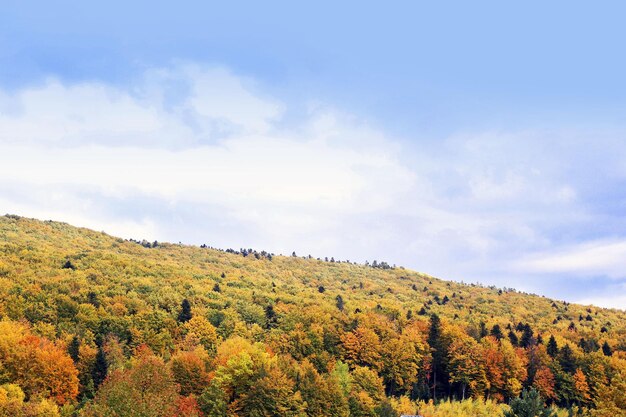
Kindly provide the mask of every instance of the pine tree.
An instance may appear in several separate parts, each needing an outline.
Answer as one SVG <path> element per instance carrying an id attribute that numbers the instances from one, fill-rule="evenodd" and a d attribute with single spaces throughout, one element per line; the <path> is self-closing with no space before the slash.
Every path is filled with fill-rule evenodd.
<path id="1" fill-rule="evenodd" d="M 564 347 L 560 349 L 559 356 L 559 362 L 564 372 L 571 374 L 575 372 L 576 368 L 576 364 L 572 349 L 570 347 L 567 343 Z"/>
<path id="2" fill-rule="evenodd" d="M 556 357 L 559 351 L 559 349 L 556 341 L 553 335 L 551 335 L 547 345 L 547 354 L 553 358 Z"/>
<path id="3" fill-rule="evenodd" d="M 189 301 L 186 299 L 184 299 L 181 304 L 181 310 L 178 316 L 178 322 L 183 323 L 187 322 L 192 318 L 191 307 Z"/>
<path id="4" fill-rule="evenodd" d="M 431 370 L 433 383 L 432 387 L 433 391 L 433 398 L 436 402 L 437 396 L 437 390 L 443 391 L 443 388 L 447 385 L 448 379 L 446 369 L 446 362 L 447 352 L 442 337 L 442 330 L 440 318 L 436 314 L 432 314 L 430 318 L 430 325 L 428 339 L 428 343 L 431 349 L 432 355 L 432 366 Z"/>
<path id="5" fill-rule="evenodd" d="M 77 335 L 74 335 L 68 347 L 68 353 L 74 362 L 76 364 L 79 360 L 80 340 Z"/>
<path id="6" fill-rule="evenodd" d="M 336 307 L 341 311 L 345 310 L 344 309 L 344 303 L 343 299 L 341 295 L 337 295 L 336 300 Z"/>
<path id="7" fill-rule="evenodd" d="M 495 337 L 498 341 L 502 339 L 504 336 L 500 327 L 497 323 L 496 325 L 493 326 L 491 332 L 490 331 L 491 336 Z"/>
<path id="8" fill-rule="evenodd" d="M 272 305 L 267 305 L 265 308 L 266 325 L 266 329 L 270 329 L 278 327 L 277 316 Z"/>
<path id="9" fill-rule="evenodd" d="M 612 349 L 606 340 L 602 346 L 602 351 L 605 356 L 611 356 L 612 354 Z"/>
<path id="10" fill-rule="evenodd" d="M 108 373 L 108 363 L 103 348 L 100 346 L 96 355 L 95 363 L 92 372 L 92 377 L 95 388 L 98 388 L 103 381 L 105 380 Z"/>
<path id="11" fill-rule="evenodd" d="M 504 417 L 550 417 L 555 416 L 554 412 L 546 407 L 537 390 L 533 388 L 529 391 L 524 390 L 520 397 L 513 399 L 510 404 L 511 410 L 504 413 Z"/>
<path id="12" fill-rule="evenodd" d="M 534 344 L 533 332 L 530 325 L 529 324 L 525 324 L 523 328 L 523 331 L 522 336 L 520 342 L 520 346 L 524 348 L 528 348 L 530 346 Z"/>
<path id="13" fill-rule="evenodd" d="M 485 324 L 482 320 L 480 323 L 480 325 L 479 338 L 481 339 L 485 337 L 489 334 Z"/>

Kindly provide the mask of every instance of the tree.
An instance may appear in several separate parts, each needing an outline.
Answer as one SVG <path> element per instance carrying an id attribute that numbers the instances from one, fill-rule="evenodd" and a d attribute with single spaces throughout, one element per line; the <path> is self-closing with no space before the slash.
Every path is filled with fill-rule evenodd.
<path id="1" fill-rule="evenodd" d="M 212 381 L 204 390 L 198 399 L 200 409 L 206 416 L 217 417 L 227 417 L 228 407 L 228 403 L 225 392 L 220 388 L 219 384 Z"/>
<path id="2" fill-rule="evenodd" d="M 207 354 L 203 348 L 199 347 L 192 351 L 179 352 L 171 358 L 170 365 L 174 380 L 180 387 L 180 395 L 187 396 L 192 394 L 199 396 L 208 384 L 209 380 L 209 375 L 207 371 L 207 363 L 209 359 Z"/>
<path id="3" fill-rule="evenodd" d="M 337 295 L 336 300 L 336 306 L 339 311 L 344 311 L 344 301 L 341 295 Z"/>
<path id="4" fill-rule="evenodd" d="M 596 393 L 593 400 L 595 408 L 592 412 L 592 417 L 612 417 L 623 416 L 626 409 L 626 395 L 623 394 L 626 392 L 626 361 L 619 360 L 612 362 L 613 374 L 610 380 L 604 381 L 596 386 Z"/>
<path id="5" fill-rule="evenodd" d="M 433 395 L 433 399 L 436 401 L 438 389 L 442 391 L 447 387 L 448 377 L 446 369 L 447 351 L 442 335 L 441 319 L 434 313 L 430 318 L 430 322 L 428 338 L 428 343 L 431 349 L 432 360 L 431 369 Z"/>
<path id="6" fill-rule="evenodd" d="M 491 332 L 490 331 L 491 336 L 494 336 L 498 341 L 502 339 L 504 336 L 502 331 L 499 325 L 497 324 L 493 326 Z"/>
<path id="7" fill-rule="evenodd" d="M 76 398 L 78 394 L 78 372 L 72 359 L 67 352 L 65 347 L 54 343 L 46 338 L 35 336 L 30 332 L 30 328 L 20 323 L 2 320 L 0 324 L 0 378 L 5 381 L 17 384 L 23 391 L 27 397 L 40 397 L 44 396 L 52 400 L 58 405 L 62 405 Z"/>
<path id="8" fill-rule="evenodd" d="M 382 375 L 387 385 L 389 394 L 395 395 L 398 389 L 403 390 L 408 390 L 416 381 L 420 363 L 422 359 L 416 348 L 415 342 L 408 339 L 398 337 L 389 340 L 382 346 L 382 364 L 383 362 Z"/>
<path id="9" fill-rule="evenodd" d="M 300 416 L 304 409 L 305 405 L 302 401 L 300 394 L 293 391 L 294 384 L 275 364 L 271 364 L 263 368 L 255 382 L 249 386 L 248 390 L 235 402 L 231 405 L 230 410 L 238 415 L 255 416 L 263 416 L 274 417 L 291 416 L 295 417 Z"/>
<path id="10" fill-rule="evenodd" d="M 84 417 L 128 416 L 157 417 L 168 417 L 178 415 L 177 408 L 179 401 L 178 387 L 169 368 L 164 364 L 163 360 L 155 356 L 146 348 L 140 348 L 138 356 L 134 358 L 130 369 L 118 369 L 113 371 L 101 386 L 94 400 L 85 408 Z"/>
<path id="11" fill-rule="evenodd" d="M 337 379 L 332 377 L 323 378 L 317 371 L 314 366 L 305 360 L 299 367 L 297 374 L 295 390 L 301 393 L 302 399 L 306 405 L 306 414 L 309 416 L 316 416 L 347 417 L 349 412 L 346 396 L 343 393 Z"/>
<path id="12" fill-rule="evenodd" d="M 612 350 L 608 343 L 608 342 L 605 341 L 602 346 L 602 351 L 605 356 L 611 356 L 612 354 Z"/>
<path id="13" fill-rule="evenodd" d="M 46 399 L 31 399 L 25 403 L 25 395 L 21 388 L 15 384 L 4 384 L 0 386 L 0 416 L 23 417 L 37 417 L 41 416 L 50 417 L 60 417 L 59 409 L 56 404 Z"/>
<path id="14" fill-rule="evenodd" d="M 265 307 L 265 316 L 266 320 L 265 324 L 265 328 L 268 329 L 276 328 L 278 325 L 278 318 L 275 311 L 274 310 L 273 306 L 270 304 Z"/>
<path id="15" fill-rule="evenodd" d="M 576 391 L 576 399 L 579 405 L 587 403 L 591 400 L 589 386 L 585 375 L 579 367 L 574 374 L 573 378 L 574 380 L 574 387 Z"/>
<path id="16" fill-rule="evenodd" d="M 497 340 L 494 336 L 489 336 L 482 339 L 481 342 L 483 348 L 485 360 L 485 370 L 487 379 L 489 382 L 487 393 L 488 398 L 492 398 L 498 400 L 504 400 L 505 384 L 503 373 L 504 358 L 501 351 L 500 346 Z"/>
<path id="17" fill-rule="evenodd" d="M 214 353 L 217 345 L 218 339 L 216 328 L 204 316 L 196 315 L 184 324 L 184 328 L 186 332 L 186 339 L 201 344 L 208 353 Z"/>
<path id="18" fill-rule="evenodd" d="M 543 367 L 537 370 L 533 383 L 533 387 L 539 392 L 542 397 L 549 400 L 553 400 L 557 398 L 555 390 L 555 380 L 554 375 L 551 370 L 547 367 Z"/>
<path id="19" fill-rule="evenodd" d="M 559 362 L 564 372 L 572 374 L 576 371 L 576 361 L 572 350 L 568 344 L 566 344 L 560 349 L 559 354 Z"/>
<path id="20" fill-rule="evenodd" d="M 363 325 L 359 325 L 354 331 L 342 335 L 341 339 L 346 361 L 353 366 L 368 366 L 377 369 L 381 369 L 382 365 L 381 358 L 381 345 L 379 336 L 371 329 Z"/>
<path id="21" fill-rule="evenodd" d="M 181 310 L 178 316 L 178 322 L 183 323 L 185 323 L 192 319 L 192 315 L 191 310 L 191 306 L 188 300 L 184 299 L 181 304 Z"/>
<path id="22" fill-rule="evenodd" d="M 520 340 L 520 346 L 523 348 L 527 348 L 534 344 L 535 342 L 532 329 L 530 325 L 526 323 L 523 327 L 522 336 Z"/>
<path id="23" fill-rule="evenodd" d="M 76 364 L 79 360 L 80 340 L 77 335 L 74 335 L 69 345 L 68 346 L 68 353 L 74 362 Z"/>
<path id="24" fill-rule="evenodd" d="M 104 382 L 108 373 L 108 363 L 103 347 L 99 345 L 92 373 L 92 378 L 94 385 L 96 389 Z"/>
<path id="25" fill-rule="evenodd" d="M 559 349 L 556 340 L 553 335 L 551 335 L 547 345 L 547 353 L 548 353 L 550 357 L 554 358 L 558 355 Z"/>
<path id="26" fill-rule="evenodd" d="M 479 335 L 479 339 L 481 339 L 489 335 L 489 333 L 486 326 L 484 321 L 481 321 L 480 324 Z"/>
<path id="27" fill-rule="evenodd" d="M 541 398 L 537 390 L 533 389 L 529 391 L 523 390 L 521 396 L 512 400 L 510 405 L 511 409 L 510 411 L 505 411 L 504 416 L 507 417 L 550 417 L 555 416 L 555 413 L 546 407 Z"/>
<path id="28" fill-rule="evenodd" d="M 469 387 L 470 391 L 473 395 L 479 395 L 486 389 L 488 382 L 486 378 L 485 361 L 482 351 L 476 340 L 459 331 L 452 335 L 452 339 L 448 351 L 448 369 L 451 383 L 458 383 L 461 387 L 461 398 L 465 399 L 466 388 Z"/>
<path id="29" fill-rule="evenodd" d="M 502 368 L 504 384 L 504 396 L 510 398 L 517 397 L 522 389 L 523 383 L 527 378 L 527 359 L 524 351 L 520 348 L 515 348 L 508 340 L 504 339 L 500 342 L 500 350 L 502 357 Z"/>

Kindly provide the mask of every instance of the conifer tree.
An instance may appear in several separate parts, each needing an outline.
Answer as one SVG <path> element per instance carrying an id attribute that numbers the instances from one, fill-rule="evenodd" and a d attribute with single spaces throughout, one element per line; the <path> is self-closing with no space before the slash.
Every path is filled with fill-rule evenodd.
<path id="1" fill-rule="evenodd" d="M 442 338 L 442 331 L 440 318 L 436 314 L 432 314 L 430 318 L 430 325 L 428 339 L 428 343 L 431 349 L 432 359 L 432 371 L 431 369 L 432 379 L 433 398 L 436 402 L 437 395 L 436 397 L 437 391 L 446 386 L 448 381 L 446 370 L 445 371 L 447 353 Z"/>
<path id="2" fill-rule="evenodd" d="M 546 407 L 537 390 L 533 388 L 529 391 L 524 390 L 520 397 L 513 399 L 510 404 L 511 410 L 504 413 L 504 417 L 550 417 L 555 416 L 555 413 Z"/>
<path id="3" fill-rule="evenodd" d="M 344 309 L 344 301 L 341 295 L 337 295 L 336 300 L 336 307 L 339 309 L 337 310 L 343 311 Z"/>
<path id="4" fill-rule="evenodd" d="M 68 353 L 74 362 L 75 363 L 77 363 L 79 359 L 80 340 L 77 335 L 74 335 L 68 347 Z"/>
<path id="5" fill-rule="evenodd" d="M 92 372 L 92 377 L 95 388 L 98 388 L 103 381 L 105 380 L 108 373 L 108 363 L 102 346 L 99 346 L 98 351 L 96 355 L 95 362 Z"/>
<path id="6" fill-rule="evenodd" d="M 493 326 L 491 332 L 490 331 L 491 336 L 494 336 L 498 341 L 502 339 L 504 336 L 500 327 L 497 323 L 496 325 Z"/>
<path id="7" fill-rule="evenodd" d="M 525 324 L 523 327 L 523 331 L 522 336 L 520 342 L 520 346 L 524 348 L 527 348 L 533 344 L 534 344 L 534 340 L 533 333 L 531 326 L 529 324 Z"/>
<path id="8" fill-rule="evenodd" d="M 178 316 L 178 322 L 183 323 L 187 322 L 192 318 L 191 307 L 189 301 L 186 299 L 184 299 L 181 304 L 181 310 Z"/>
<path id="9" fill-rule="evenodd" d="M 553 335 L 551 335 L 547 345 L 547 354 L 553 358 L 557 356 L 559 349 L 556 341 Z"/>

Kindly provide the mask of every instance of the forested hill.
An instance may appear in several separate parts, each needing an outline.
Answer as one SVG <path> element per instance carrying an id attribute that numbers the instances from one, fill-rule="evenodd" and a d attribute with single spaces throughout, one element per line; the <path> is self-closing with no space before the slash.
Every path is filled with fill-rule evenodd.
<path id="1" fill-rule="evenodd" d="M 619 415 L 626 377 L 626 311 L 577 305 L 510 290 L 449 282 L 386 264 L 364 265 L 291 256 L 279 256 L 251 250 L 228 251 L 169 243 L 129 241 L 59 222 L 41 221 L 9 215 L 0 218 L 0 416 L 42 412 L 89 415 L 231 415 L 356 416 L 395 415 L 400 412 L 436 415 L 436 407 L 426 403 L 431 399 L 473 397 L 497 416 L 524 388 L 536 388 L 545 403 Z M 137 386 L 148 374 L 156 386 Z"/>

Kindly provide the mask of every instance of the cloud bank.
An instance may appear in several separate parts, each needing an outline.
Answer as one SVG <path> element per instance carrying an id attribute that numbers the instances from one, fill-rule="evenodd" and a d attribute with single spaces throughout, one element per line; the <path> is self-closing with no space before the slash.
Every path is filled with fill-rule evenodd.
<path id="1" fill-rule="evenodd" d="M 620 191 L 626 177 L 626 148 L 617 131 L 570 132 L 564 129 L 511 132 L 463 132 L 439 142 L 395 138 L 355 117 L 324 104 L 309 104 L 306 116 L 286 124 L 288 104 L 268 94 L 253 81 L 222 68 L 183 65 L 147 71 L 130 86 L 111 85 L 96 81 L 68 85 L 52 77 L 41 84 L 10 93 L 0 91 L 0 209 L 27 216 L 62 220 L 126 237 L 202 243 L 223 247 L 246 247 L 362 261 L 380 259 L 452 279 L 504 285 L 607 306 L 626 308 L 625 298 L 607 296 L 626 281 L 620 262 L 626 254 L 626 225 L 619 214 L 626 196 Z M 573 283 L 563 291 L 564 281 Z"/>

